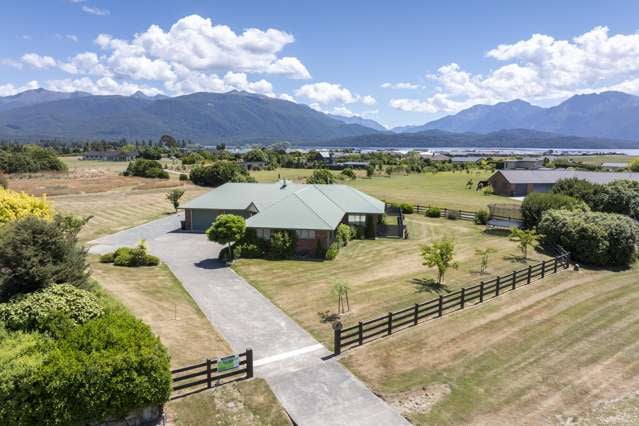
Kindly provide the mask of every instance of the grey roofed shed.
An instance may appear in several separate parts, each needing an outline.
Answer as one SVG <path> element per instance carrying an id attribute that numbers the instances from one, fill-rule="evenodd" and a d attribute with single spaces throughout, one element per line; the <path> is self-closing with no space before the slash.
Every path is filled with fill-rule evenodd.
<path id="1" fill-rule="evenodd" d="M 575 178 L 598 184 L 604 184 L 619 180 L 628 180 L 639 181 L 639 173 L 607 172 L 573 171 L 574 170 L 501 170 L 496 173 L 501 173 L 511 184 L 553 184 L 562 179 Z"/>

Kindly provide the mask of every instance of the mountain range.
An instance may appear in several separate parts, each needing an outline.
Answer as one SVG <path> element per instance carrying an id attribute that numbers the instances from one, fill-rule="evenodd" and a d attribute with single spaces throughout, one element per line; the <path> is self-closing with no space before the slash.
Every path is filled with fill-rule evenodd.
<path id="1" fill-rule="evenodd" d="M 325 114 L 306 105 L 244 92 L 211 93 L 203 92 L 173 97 L 161 95 L 151 96 L 138 92 L 130 96 L 98 96 L 83 92 L 67 93 L 36 89 L 0 98 L 0 138 L 18 140 L 50 139 L 73 140 L 96 139 L 157 139 L 166 132 L 177 138 L 208 144 L 223 142 L 234 144 L 286 141 L 296 144 L 336 146 L 418 146 L 422 147 L 465 146 L 576 148 L 636 148 L 639 137 L 639 97 L 620 92 L 608 92 L 574 96 L 556 106 L 544 108 L 519 100 L 489 105 L 478 105 L 419 126 L 405 126 L 388 130 L 375 121 L 356 116 L 348 117 Z"/>
<path id="2" fill-rule="evenodd" d="M 419 126 L 410 126 L 392 129 L 398 133 L 417 132 L 428 130 L 441 130 L 453 132 L 468 132 L 487 133 L 507 129 L 524 129 L 576 136 L 614 139 L 639 140 L 639 97 L 620 92 L 609 91 L 595 94 L 576 95 L 554 107 L 542 108 L 521 100 L 516 100 L 489 105 L 475 105 L 456 114 L 444 117 Z"/>

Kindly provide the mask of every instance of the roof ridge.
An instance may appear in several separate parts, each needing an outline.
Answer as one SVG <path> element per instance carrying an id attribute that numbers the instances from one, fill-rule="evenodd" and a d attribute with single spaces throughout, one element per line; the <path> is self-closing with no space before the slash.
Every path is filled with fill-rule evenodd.
<path id="1" fill-rule="evenodd" d="M 324 222 L 327 226 L 331 227 L 331 224 L 329 223 L 310 206 L 305 200 L 300 197 L 299 198 L 298 192 L 300 192 L 304 190 L 305 189 L 309 188 L 309 186 L 305 186 L 300 189 L 300 190 L 292 192 L 291 195 L 293 195 L 297 197 L 314 215 Z M 333 203 L 337 208 L 343 212 L 345 211 L 335 203 L 333 201 L 317 188 L 320 193 L 321 193 Z M 310 187 L 315 187 L 315 184 L 311 184 Z M 285 197 L 281 200 L 288 198 L 289 197 Z"/>
<path id="2" fill-rule="evenodd" d="M 354 188 L 349 185 L 342 184 L 334 185 L 348 188 L 353 193 L 354 193 L 361 199 L 367 203 L 372 207 L 375 208 L 376 206 L 367 199 L 364 195 L 364 193 L 355 188 Z M 317 188 L 323 195 L 339 208 L 346 213 L 346 211 L 340 206 L 327 194 L 319 188 Z"/>

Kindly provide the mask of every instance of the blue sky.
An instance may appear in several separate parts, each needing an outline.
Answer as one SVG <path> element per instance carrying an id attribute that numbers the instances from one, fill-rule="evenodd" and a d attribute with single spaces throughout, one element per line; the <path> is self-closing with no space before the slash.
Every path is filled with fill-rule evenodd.
<path id="1" fill-rule="evenodd" d="M 492 103 L 519 98 L 541 105 L 553 105 L 574 94 L 613 89 L 639 94 L 639 2 L 565 1 L 501 2 L 353 1 L 204 1 L 6 0 L 1 4 L 0 97 L 39 86 L 55 90 L 83 90 L 98 94 L 130 94 L 137 90 L 176 95 L 199 91 L 245 90 L 308 104 L 319 110 L 345 115 L 358 114 L 388 125 L 419 124 L 478 103 Z"/>

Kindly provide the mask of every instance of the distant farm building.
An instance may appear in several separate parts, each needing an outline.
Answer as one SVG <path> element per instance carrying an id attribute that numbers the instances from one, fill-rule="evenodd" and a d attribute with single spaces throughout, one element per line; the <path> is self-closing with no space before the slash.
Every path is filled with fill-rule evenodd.
<path id="1" fill-rule="evenodd" d="M 113 151 L 93 151 L 85 152 L 82 158 L 83 160 L 104 161 L 131 161 L 135 159 L 138 154 L 135 152 L 126 152 L 111 150 Z"/>
<path id="2" fill-rule="evenodd" d="M 459 156 L 457 157 L 453 157 L 450 159 L 452 164 L 476 164 L 483 160 L 484 159 L 483 157 L 471 156 Z"/>
<path id="3" fill-rule="evenodd" d="M 503 160 L 503 170 L 535 170 L 541 168 L 543 165 L 543 159 L 533 158 L 524 159 Z"/>
<path id="4" fill-rule="evenodd" d="M 628 180 L 639 181 L 639 173 L 603 172 L 577 171 L 567 170 L 499 170 L 489 178 L 488 182 L 492 187 L 495 194 L 512 197 L 515 196 L 525 196 L 529 193 L 534 192 L 549 192 L 555 183 L 562 179 L 575 178 L 585 180 L 592 183 L 599 184 L 604 184 L 619 180 Z"/>

